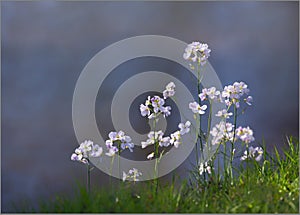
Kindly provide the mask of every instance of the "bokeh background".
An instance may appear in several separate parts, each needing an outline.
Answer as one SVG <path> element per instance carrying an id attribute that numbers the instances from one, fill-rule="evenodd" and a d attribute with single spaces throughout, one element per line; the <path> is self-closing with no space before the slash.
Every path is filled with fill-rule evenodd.
<path id="1" fill-rule="evenodd" d="M 299 123 L 299 53 L 299 21 L 299 2 L 66 2 L 42 1 L 40 2 L 1 2 L 1 104 L 1 125 L 2 129 L 1 146 L 1 202 L 2 212 L 14 211 L 12 203 L 19 205 L 26 199 L 34 203 L 43 198 L 49 198 L 60 193 L 72 195 L 75 179 L 83 182 L 85 169 L 81 164 L 70 161 L 70 156 L 77 144 L 72 123 L 72 97 L 76 82 L 83 68 L 96 53 L 110 44 L 126 38 L 139 35 L 152 34 L 174 37 L 188 43 L 199 40 L 208 43 L 213 52 L 209 60 L 224 85 L 243 80 L 249 85 L 254 101 L 253 106 L 241 120 L 240 124 L 249 125 L 254 129 L 256 140 L 260 141 L 264 138 L 270 150 L 275 146 L 281 147 L 286 135 L 294 135 L 298 137 Z M 106 183 L 108 177 L 99 171 L 93 171 L 93 184 L 99 186 Z"/>

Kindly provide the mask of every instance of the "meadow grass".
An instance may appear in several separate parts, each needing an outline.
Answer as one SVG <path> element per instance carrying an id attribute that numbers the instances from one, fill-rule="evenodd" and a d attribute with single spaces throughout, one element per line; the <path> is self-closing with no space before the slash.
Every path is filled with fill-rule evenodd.
<path id="1" fill-rule="evenodd" d="M 174 180 L 168 184 L 160 185 L 157 193 L 153 190 L 154 185 L 153 181 L 135 183 L 127 181 L 115 187 L 94 189 L 89 193 L 84 186 L 78 186 L 75 196 L 71 198 L 64 196 L 58 196 L 53 200 L 42 202 L 38 209 L 30 209 L 29 211 L 24 208 L 17 210 L 21 212 L 60 213 L 165 213 L 299 213 L 299 141 L 291 136 L 286 143 L 282 154 L 280 156 L 276 148 L 274 153 L 268 154 L 264 149 L 264 160 L 259 163 L 253 161 L 248 169 L 248 178 L 246 168 L 241 167 L 237 170 L 238 174 L 232 181 L 207 179 L 209 180 L 195 180 L 180 182 L 180 186 L 175 186 Z"/>

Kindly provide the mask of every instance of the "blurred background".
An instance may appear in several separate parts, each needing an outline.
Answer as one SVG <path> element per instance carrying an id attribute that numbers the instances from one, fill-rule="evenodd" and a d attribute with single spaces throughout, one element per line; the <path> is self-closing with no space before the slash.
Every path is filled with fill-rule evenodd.
<path id="1" fill-rule="evenodd" d="M 186 42 L 201 41 L 208 43 L 213 52 L 209 60 L 224 85 L 243 80 L 247 83 L 254 99 L 254 104 L 240 120 L 238 124 L 247 125 L 254 129 L 256 140 L 260 143 L 264 137 L 270 151 L 274 146 L 281 147 L 286 135 L 298 136 L 299 126 L 299 56 L 298 52 L 299 42 L 299 7 L 298 2 L 66 2 L 43 1 L 39 2 L 1 2 L 1 79 L 2 126 L 1 151 L 1 198 L 2 212 L 13 212 L 12 203 L 20 204 L 26 199 L 36 203 L 38 199 L 49 198 L 59 193 L 72 194 L 75 180 L 85 182 L 85 168 L 79 163 L 72 162 L 69 157 L 78 144 L 74 133 L 72 121 L 72 97 L 76 82 L 83 68 L 94 55 L 107 46 L 120 40 L 139 35 L 152 34 L 173 37 Z M 108 176 L 98 171 L 92 171 L 93 186 L 100 186 L 108 182 Z M 97 117 L 104 117 L 101 113 L 97 112 Z"/>

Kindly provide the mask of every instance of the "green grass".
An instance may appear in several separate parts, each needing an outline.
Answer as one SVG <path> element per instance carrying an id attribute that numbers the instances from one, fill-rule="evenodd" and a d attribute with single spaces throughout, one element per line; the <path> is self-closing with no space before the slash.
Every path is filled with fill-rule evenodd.
<path id="1" fill-rule="evenodd" d="M 41 203 L 39 209 L 26 212 L 55 213 L 146 213 L 299 213 L 299 141 L 291 137 L 287 142 L 284 154 L 280 156 L 276 149 L 274 155 L 264 154 L 264 161 L 257 163 L 253 162 L 248 171 L 249 178 L 247 178 L 246 169 L 242 167 L 239 171 L 239 175 L 233 179 L 233 183 L 227 182 L 223 180 L 217 181 L 212 180 L 197 182 L 198 181 L 180 183 L 180 186 L 175 186 L 173 182 L 168 185 L 160 186 L 157 195 L 154 191 L 152 182 L 142 182 L 134 184 L 131 182 L 121 183 L 120 187 L 116 188 L 94 190 L 89 194 L 84 187 L 79 186 L 76 195 L 71 198 L 61 196 L 51 201 Z"/>

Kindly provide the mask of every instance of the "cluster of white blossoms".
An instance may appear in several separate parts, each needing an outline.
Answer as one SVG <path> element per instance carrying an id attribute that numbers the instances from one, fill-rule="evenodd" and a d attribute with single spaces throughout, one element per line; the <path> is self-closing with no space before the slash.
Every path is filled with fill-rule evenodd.
<path id="1" fill-rule="evenodd" d="M 110 137 L 108 138 L 110 139 L 106 140 L 106 145 L 108 152 L 105 154 L 109 156 L 113 156 L 120 150 L 122 150 L 129 149 L 131 153 L 132 152 L 134 147 L 134 145 L 130 136 L 124 135 L 126 134 L 122 131 L 118 131 L 120 132 L 110 132 L 108 136 Z"/>
<path id="2" fill-rule="evenodd" d="M 127 174 L 123 171 L 123 175 L 122 179 L 123 181 L 130 180 L 135 181 L 133 182 L 139 181 L 138 177 L 143 175 L 142 174 L 142 173 L 137 170 L 139 169 L 133 168 L 129 170 Z"/>
<path id="3" fill-rule="evenodd" d="M 142 116 L 146 116 L 150 119 L 154 118 L 156 116 L 161 113 L 165 116 L 164 117 L 168 116 L 171 114 L 170 109 L 171 111 L 171 107 L 169 106 L 164 106 L 165 102 L 165 100 L 164 99 L 159 97 L 160 96 L 154 96 L 152 97 L 148 96 L 148 98 L 145 103 L 140 105 L 140 111 Z"/>
<path id="4" fill-rule="evenodd" d="M 180 123 L 178 126 L 179 130 L 176 131 L 169 136 L 165 136 L 164 138 L 164 134 L 161 130 L 157 131 L 151 131 L 148 135 L 148 139 L 145 141 L 141 142 L 142 148 L 145 148 L 150 145 L 158 144 L 159 147 L 167 147 L 171 145 L 174 145 L 174 147 L 178 148 L 181 143 L 182 143 L 181 138 L 182 135 L 189 133 L 190 129 L 190 125 L 191 125 L 190 121 L 186 121 L 185 123 Z M 154 152 L 151 152 L 147 157 L 147 159 L 151 159 L 155 156 Z"/>
<path id="5" fill-rule="evenodd" d="M 232 85 L 225 86 L 223 91 L 222 94 L 222 98 L 226 99 L 224 101 L 227 106 L 231 106 L 233 103 L 237 109 L 238 108 L 240 107 L 240 102 L 242 98 L 244 95 L 248 95 L 249 91 L 247 84 L 246 84 L 243 82 L 234 82 L 234 84 Z M 252 100 L 253 100 L 252 96 L 247 96 L 247 97 L 243 99 L 248 105 L 251 105 Z"/>
<path id="6" fill-rule="evenodd" d="M 220 93 L 221 95 L 220 91 L 216 90 L 216 88 L 215 87 L 211 87 L 209 88 L 203 88 L 201 93 L 199 95 L 199 99 L 200 97 L 201 101 L 203 101 L 207 99 L 215 100 L 219 99 L 220 102 Z"/>
<path id="7" fill-rule="evenodd" d="M 71 160 L 76 161 L 83 162 L 81 163 L 88 164 L 89 162 L 89 158 L 92 157 L 99 157 L 102 155 L 103 151 L 102 147 L 98 146 L 100 145 L 95 144 L 91 141 L 89 140 L 85 140 L 87 141 L 82 142 L 79 147 L 75 149 L 75 154 L 74 152 L 71 156 Z"/>
<path id="8" fill-rule="evenodd" d="M 234 125 L 228 122 L 222 121 L 221 122 L 215 125 L 210 132 L 210 133 L 212 136 L 212 145 L 220 144 L 224 142 L 231 141 L 233 141 L 233 135 L 234 137 L 233 131 Z"/>
<path id="9" fill-rule="evenodd" d="M 206 64 L 207 60 L 210 55 L 211 50 L 209 49 L 207 44 L 198 42 L 193 42 L 187 46 L 183 55 L 183 58 L 190 61 L 200 63 L 198 64 L 202 65 Z"/>
<path id="10" fill-rule="evenodd" d="M 174 82 L 169 82 L 171 83 L 167 84 L 166 88 L 163 92 L 163 95 L 164 99 L 168 99 L 166 98 L 171 97 L 175 95 L 175 86 Z"/>
<path id="11" fill-rule="evenodd" d="M 253 131 L 249 128 L 249 126 L 242 128 L 244 127 L 239 126 L 236 130 L 236 134 L 239 139 L 247 144 L 248 144 L 254 141 L 255 139 L 253 135 Z"/>
<path id="12" fill-rule="evenodd" d="M 158 96 L 148 97 L 145 103 L 140 105 L 140 111 L 142 116 L 149 116 L 147 118 L 156 120 L 156 117 L 161 113 L 168 117 L 171 113 L 171 107 L 167 106 L 167 107 L 162 106 L 165 104 L 165 98 L 166 99 L 175 95 L 175 83 L 171 82 L 167 84 L 165 89 L 163 93 L 164 100 Z M 189 120 L 184 123 L 180 123 L 178 126 L 179 130 L 176 131 L 169 136 L 165 136 L 162 130 L 156 131 L 150 131 L 148 134 L 148 140 L 141 142 L 142 149 L 148 146 L 156 144 L 160 147 L 168 147 L 173 144 L 177 148 L 182 143 L 181 136 L 189 132 L 191 123 Z M 147 159 L 153 159 L 156 153 L 152 152 L 147 156 Z"/>
<path id="13" fill-rule="evenodd" d="M 248 150 L 244 151 L 244 155 L 239 159 L 242 160 L 242 161 L 248 159 L 255 159 L 256 161 L 260 161 L 263 156 L 263 149 L 260 147 L 255 147 L 255 148 L 251 146 L 248 149 Z M 249 150 L 249 155 L 248 157 L 248 152 Z"/>

